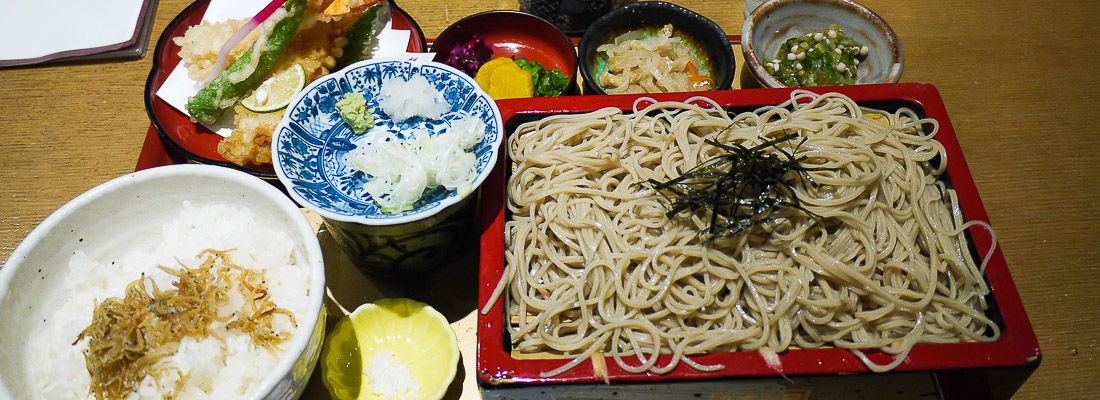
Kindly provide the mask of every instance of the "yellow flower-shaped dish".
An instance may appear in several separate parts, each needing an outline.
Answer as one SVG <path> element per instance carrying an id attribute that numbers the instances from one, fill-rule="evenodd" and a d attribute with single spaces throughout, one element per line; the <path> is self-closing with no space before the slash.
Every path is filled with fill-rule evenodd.
<path id="1" fill-rule="evenodd" d="M 348 316 L 340 320 L 329 335 L 322 353 L 322 377 L 326 387 L 334 398 L 342 400 L 387 399 L 420 399 L 437 400 L 443 396 L 456 373 L 460 355 L 455 334 L 444 316 L 428 305 L 408 299 L 385 299 L 372 303 L 363 304 Z"/>

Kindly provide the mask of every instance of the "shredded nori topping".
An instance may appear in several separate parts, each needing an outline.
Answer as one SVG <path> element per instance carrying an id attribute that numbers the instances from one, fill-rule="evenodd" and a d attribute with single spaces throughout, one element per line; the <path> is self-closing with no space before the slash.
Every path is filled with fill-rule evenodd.
<path id="1" fill-rule="evenodd" d="M 797 209 L 816 219 L 821 217 L 803 207 L 792 184 L 802 182 L 817 186 L 807 172 L 831 169 L 818 167 L 809 168 L 802 165 L 807 156 L 794 157 L 807 138 L 803 136 L 789 152 L 783 145 L 791 146 L 790 141 L 799 137 L 798 133 L 790 133 L 777 138 L 768 140 L 750 148 L 736 143 L 721 143 L 710 137 L 704 142 L 725 151 L 725 153 L 705 161 L 673 179 L 663 182 L 651 179 L 646 182 L 667 200 L 667 216 L 671 218 L 684 211 L 704 210 L 709 214 L 709 226 L 699 233 L 706 242 L 743 236 L 750 232 L 753 228 L 775 220 L 777 211 L 787 208 Z"/>

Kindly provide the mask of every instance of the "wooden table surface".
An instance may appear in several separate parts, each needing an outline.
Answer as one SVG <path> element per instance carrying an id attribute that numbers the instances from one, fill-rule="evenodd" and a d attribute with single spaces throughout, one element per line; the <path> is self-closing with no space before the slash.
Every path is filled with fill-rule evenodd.
<path id="1" fill-rule="evenodd" d="M 1100 73 L 1093 44 L 1100 33 L 1100 2 L 1088 1 L 864 0 L 864 4 L 883 16 L 901 36 L 907 54 L 903 81 L 932 83 L 939 88 L 1042 348 L 1043 361 L 1017 398 L 1095 398 L 1100 394 L 1100 309 L 1100 250 L 1100 176 L 1094 163 L 1100 143 Z M 148 56 L 137 61 L 0 70 L 0 256 L 5 261 L 27 233 L 55 209 L 89 188 L 133 170 L 149 124 L 141 98 L 155 40 L 168 22 L 188 4 L 190 0 L 160 0 Z M 405 1 L 401 3 L 431 38 L 460 17 L 485 9 L 516 9 L 518 1 Z M 739 33 L 742 22 L 741 1 L 679 1 L 716 21 L 729 33 Z"/>

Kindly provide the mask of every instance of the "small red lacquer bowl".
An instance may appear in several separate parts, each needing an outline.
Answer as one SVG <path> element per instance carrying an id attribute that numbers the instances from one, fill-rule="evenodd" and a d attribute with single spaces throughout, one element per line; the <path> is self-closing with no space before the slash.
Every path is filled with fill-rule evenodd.
<path id="1" fill-rule="evenodd" d="M 546 68 L 560 70 L 568 76 L 569 80 L 565 93 L 571 93 L 575 90 L 577 61 L 577 55 L 572 41 L 557 26 L 537 16 L 517 11 L 498 10 L 478 13 L 459 20 L 444 30 L 433 43 L 431 50 L 436 53 L 434 61 L 444 63 L 452 49 L 468 42 L 479 36 L 483 38 L 493 51 L 492 58 L 502 57 L 523 58 L 538 62 Z"/>

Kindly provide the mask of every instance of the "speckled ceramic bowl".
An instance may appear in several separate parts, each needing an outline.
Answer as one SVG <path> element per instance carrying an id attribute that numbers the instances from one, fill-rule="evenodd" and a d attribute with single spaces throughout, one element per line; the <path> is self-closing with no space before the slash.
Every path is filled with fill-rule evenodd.
<path id="1" fill-rule="evenodd" d="M 773 88 L 787 87 L 764 70 L 762 63 L 775 57 L 783 42 L 789 38 L 815 32 L 825 31 L 830 24 L 839 24 L 848 36 L 869 48 L 869 53 L 859 65 L 856 84 L 887 83 L 897 82 L 903 73 L 904 53 L 902 45 L 896 34 L 881 17 L 865 7 L 850 0 L 771 0 L 761 5 L 750 14 L 742 29 L 742 50 L 746 63 L 747 69 L 762 86 Z"/>
<path id="2" fill-rule="evenodd" d="M 145 238 L 160 235 L 164 225 L 181 209 L 183 201 L 189 201 L 197 206 L 214 202 L 248 207 L 255 217 L 272 226 L 281 227 L 298 249 L 299 261 L 309 268 L 309 314 L 296 316 L 300 333 L 287 342 L 277 364 L 243 399 L 296 399 L 303 391 L 319 356 L 324 333 L 324 308 L 325 276 L 321 250 L 315 231 L 296 206 L 283 193 L 260 179 L 242 172 L 216 166 L 198 165 L 175 165 L 150 169 L 122 176 L 89 190 L 58 209 L 34 229 L 14 251 L 0 272 L 0 399 L 31 399 L 36 389 L 30 366 L 32 360 L 26 346 L 28 333 L 57 306 L 66 294 L 67 277 L 58 271 L 66 266 L 75 251 L 81 250 L 94 260 L 104 260 L 126 254 Z"/>

